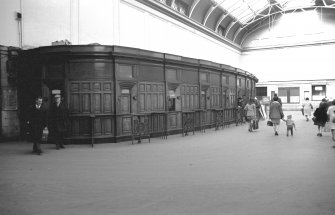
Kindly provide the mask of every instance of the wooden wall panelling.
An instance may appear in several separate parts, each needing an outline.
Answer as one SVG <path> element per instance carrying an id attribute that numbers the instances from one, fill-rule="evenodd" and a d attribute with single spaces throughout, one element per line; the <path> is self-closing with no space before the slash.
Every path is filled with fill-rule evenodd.
<path id="1" fill-rule="evenodd" d="M 139 82 L 139 87 L 139 100 L 138 100 L 140 112 L 152 112 L 165 111 L 165 90 L 164 83 Z"/>
<path id="2" fill-rule="evenodd" d="M 91 126 L 91 123 L 89 117 L 93 113 L 95 117 L 93 124 L 94 126 L 94 135 L 98 137 L 112 134 L 113 102 L 112 81 L 70 81 L 69 85 L 70 91 L 70 109 L 73 114 L 78 114 L 82 117 L 75 117 L 73 120 L 73 124 L 75 125 L 79 122 L 84 123 L 87 128 Z M 87 132 L 83 132 L 86 134 L 78 134 L 81 135 L 87 135 Z M 77 134 L 77 131 L 73 131 L 73 134 Z M 105 118 L 101 118 L 102 115 Z M 81 130 L 82 128 L 78 128 Z"/>
<path id="3" fill-rule="evenodd" d="M 93 125 L 95 137 L 103 137 L 112 135 L 124 137 L 132 133 L 132 114 L 150 113 L 151 127 L 160 130 L 162 118 L 161 112 L 166 111 L 166 103 L 170 86 L 175 91 L 173 94 L 175 107 L 175 111 L 168 113 L 168 128 L 177 131 L 182 129 L 182 112 L 192 112 L 201 111 L 198 115 L 203 117 L 198 117 L 200 125 L 203 119 L 210 125 L 213 121 L 213 109 L 225 107 L 226 108 L 235 106 L 237 94 L 241 96 L 246 93 L 252 96 L 254 92 L 254 83 L 249 90 L 245 88 L 246 78 L 252 81 L 258 81 L 254 77 L 242 70 L 225 65 L 221 65 L 207 61 L 129 48 L 114 46 L 66 46 L 64 47 L 46 47 L 22 51 L 28 54 L 23 55 L 29 71 L 35 77 L 36 83 L 40 81 L 40 68 L 45 66 L 44 77 L 48 76 L 52 79 L 65 80 L 69 107 L 74 117 L 72 131 L 74 135 L 90 135 L 90 115 L 96 115 Z M 236 77 L 241 78 L 241 86 L 236 87 Z M 227 75 L 228 83 L 222 83 L 222 75 Z M 124 89 L 128 89 L 129 93 L 120 93 Z M 48 59 L 42 63 L 39 58 Z M 65 71 L 63 78 L 59 71 Z M 201 76 L 200 73 L 207 73 L 207 76 Z"/>
<path id="4" fill-rule="evenodd" d="M 199 86 L 197 85 L 182 84 L 181 87 L 181 98 L 182 110 L 189 110 L 198 109 L 199 105 Z"/>

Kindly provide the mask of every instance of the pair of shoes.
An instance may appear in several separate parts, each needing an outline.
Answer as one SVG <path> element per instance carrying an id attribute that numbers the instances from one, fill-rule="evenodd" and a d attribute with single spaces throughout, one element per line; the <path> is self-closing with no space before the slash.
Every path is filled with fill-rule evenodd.
<path id="1" fill-rule="evenodd" d="M 278 132 L 275 132 L 275 136 L 278 136 Z"/>
<path id="2" fill-rule="evenodd" d="M 42 154 L 42 150 L 37 150 L 37 154 L 40 155 Z"/>
<path id="3" fill-rule="evenodd" d="M 65 146 L 63 145 L 61 145 L 60 148 L 65 149 Z"/>
<path id="4" fill-rule="evenodd" d="M 61 148 L 58 146 L 57 145 L 56 150 L 59 150 Z"/>
<path id="5" fill-rule="evenodd" d="M 319 133 L 316 135 L 320 137 L 322 135 Z"/>

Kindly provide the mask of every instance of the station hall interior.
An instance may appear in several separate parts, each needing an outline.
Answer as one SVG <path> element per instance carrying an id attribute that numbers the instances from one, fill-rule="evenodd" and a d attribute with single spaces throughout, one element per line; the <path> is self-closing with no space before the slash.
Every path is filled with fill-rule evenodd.
<path id="1" fill-rule="evenodd" d="M 230 108 L 235 105 L 238 97 L 273 97 L 275 92 L 284 98 L 286 109 L 297 109 L 308 96 L 316 105 L 323 98 L 333 99 L 335 90 L 332 61 L 335 33 L 334 1 L 330 0 L 253 1 L 203 0 L 118 0 L 82 1 L 76 0 L 48 1 L 17 0 L 13 1 L 1 0 L 0 23 L 4 30 L 0 36 L 1 45 L 2 135 L 8 137 L 17 136 L 22 128 L 18 109 L 29 104 L 32 94 L 41 94 L 49 98 L 53 90 L 61 90 L 64 98 L 73 112 L 80 114 L 109 113 L 132 113 L 169 111 L 169 97 L 178 111 L 195 109 Z M 106 102 L 101 96 L 106 95 L 104 89 L 98 90 L 100 94 L 94 101 L 94 94 L 79 94 L 70 91 L 78 86 L 83 86 L 85 79 L 98 80 L 97 87 L 111 88 L 109 97 L 105 96 Z M 184 81 L 189 79 L 182 71 L 190 69 L 199 77 L 184 88 L 200 92 L 184 97 L 180 91 Z M 132 73 L 136 76 L 130 80 L 132 87 L 126 86 L 129 80 L 118 82 L 111 73 L 104 77 L 99 74 L 110 70 L 125 70 L 121 74 Z M 153 95 L 157 104 L 151 104 L 151 94 L 137 92 L 141 81 L 148 88 L 164 87 L 162 94 Z M 117 46 L 123 48 L 128 62 L 115 62 Z M 156 70 L 164 71 L 152 80 L 145 76 Z M 111 58 L 98 56 L 101 50 L 103 55 L 110 51 Z M 175 76 L 174 80 L 163 80 L 164 76 Z M 110 85 L 100 80 L 106 78 L 112 80 Z M 176 116 L 173 122 L 179 128 L 178 121 L 180 117 Z M 133 99 L 121 97 L 128 92 Z M 105 121 L 105 125 L 111 123 L 118 127 L 117 122 Z M 139 66 L 141 60 L 149 66 Z M 117 106 L 120 100 L 128 103 Z M 107 127 L 109 134 L 115 128 Z M 88 86 L 93 87 L 94 83 L 89 81 Z M 122 107 L 127 110 L 116 112 Z M 215 84 L 214 79 L 222 79 Z M 233 76 L 224 75 L 225 71 Z M 158 83 L 153 86 L 148 86 L 153 83 Z M 214 118 L 208 114 L 207 118 Z M 134 100 L 140 98 L 145 100 Z"/>
<path id="2" fill-rule="evenodd" d="M 228 136 L 232 143 L 241 144 L 239 137 L 240 127 L 236 126 L 237 114 L 236 106 L 240 98 L 256 98 L 265 104 L 277 94 L 282 99 L 283 109 L 301 121 L 302 128 L 310 133 L 314 131 L 306 125 L 299 111 L 307 97 L 316 108 L 324 97 L 331 101 L 335 98 L 335 75 L 333 63 L 333 51 L 335 47 L 335 0 L 329 0 L 0 0 L 0 25 L 1 131 L 0 141 L 2 157 L 24 162 L 15 152 L 28 148 L 24 140 L 25 136 L 27 107 L 33 104 L 36 96 L 42 96 L 46 107 L 50 105 L 55 94 L 60 94 L 70 113 L 70 125 L 66 138 L 70 151 L 80 150 L 72 157 L 68 153 L 64 159 L 77 164 L 81 152 L 94 163 L 94 159 L 80 148 L 87 145 L 97 149 L 99 160 L 91 166 L 78 169 L 78 174 L 87 180 L 71 187 L 75 179 L 60 178 L 72 191 L 94 197 L 99 195 L 82 187 L 92 179 L 85 171 L 102 176 L 95 179 L 101 183 L 106 182 L 101 164 L 108 161 L 108 152 L 122 151 L 110 160 L 125 167 L 107 169 L 121 173 L 107 190 L 119 194 L 120 198 L 112 197 L 116 202 L 105 202 L 101 196 L 93 203 L 87 198 L 66 203 L 59 199 L 73 197 L 71 192 L 63 194 L 53 190 L 60 186 L 51 179 L 48 191 L 38 188 L 38 194 L 34 194 L 39 200 L 47 194 L 55 194 L 57 204 L 67 208 L 63 212 L 57 209 L 55 213 L 85 214 L 86 203 L 93 204 L 97 214 L 114 214 L 127 214 L 272 214 L 335 214 L 333 193 L 326 191 L 326 185 L 334 186 L 326 160 L 333 160 L 330 146 L 331 140 L 326 133 L 322 142 L 329 145 L 323 148 L 312 144 L 296 157 L 288 152 L 287 148 L 273 147 L 284 154 L 289 153 L 292 162 L 280 163 L 285 156 L 275 154 L 280 160 L 269 162 L 279 168 L 279 173 L 288 174 L 287 178 L 279 176 L 278 180 L 267 175 L 264 179 L 269 191 L 260 191 L 261 184 L 253 181 L 249 184 L 241 178 L 228 177 L 217 184 L 215 180 L 200 174 L 206 167 L 196 169 L 195 176 L 201 177 L 180 190 L 180 185 L 188 182 L 187 176 L 177 161 L 170 163 L 160 175 L 172 179 L 172 184 L 147 169 L 160 169 L 140 156 L 141 151 L 149 160 L 150 151 L 160 154 L 154 147 L 155 142 L 171 144 L 172 149 L 164 145 L 159 147 L 173 154 L 173 148 L 195 161 L 196 157 L 183 149 L 192 149 L 192 140 L 199 147 L 193 151 L 202 158 L 198 161 L 207 162 L 208 157 L 200 152 L 208 152 L 216 162 L 210 172 L 213 177 L 218 176 L 215 170 L 222 161 L 227 162 L 224 167 L 234 174 L 233 168 L 239 167 L 244 170 L 237 174 L 252 180 L 262 180 L 251 175 L 254 170 L 259 175 L 265 173 L 260 169 L 247 170 L 240 162 L 235 150 L 244 150 L 227 142 L 227 157 L 233 156 L 235 164 L 229 163 L 228 159 L 215 159 L 218 154 L 197 141 L 216 141 L 226 135 L 212 132 L 231 132 Z M 12 185 L 9 180 L 20 176 L 20 172 L 10 172 L 8 162 L 4 162 L 0 166 L 9 176 L 0 176 L 1 200 L 6 191 L 10 193 L 7 206 L 0 206 L 8 213 L 44 214 L 47 209 L 37 210 L 38 204 L 30 201 L 19 210 L 10 210 L 21 200 L 20 193 L 15 185 L 26 186 L 19 178 Z M 301 205 L 294 189 L 301 194 L 318 190 L 318 186 L 303 189 L 317 181 L 305 165 L 297 166 L 290 171 L 286 165 L 313 157 L 325 153 L 323 162 L 312 163 L 319 173 L 327 178 L 316 197 L 306 198 Z M 272 150 L 263 145 L 270 136 L 260 136 L 266 129 L 265 124 L 260 124 L 261 128 L 251 142 L 257 145 L 256 153 L 251 155 L 244 151 L 241 156 L 252 157 L 261 154 L 261 160 L 266 162 L 265 151 Z M 137 163 L 135 167 L 126 162 L 127 152 L 122 149 L 128 149 L 134 156 L 149 166 L 145 169 Z M 207 201 L 206 197 L 217 195 L 227 200 L 228 207 L 218 206 L 221 200 Z M 255 207 L 241 195 L 251 190 L 249 197 L 261 196 Z M 218 193 L 216 188 L 227 185 L 233 199 Z M 45 143 L 48 153 L 42 156 L 47 166 L 49 161 L 45 158 L 53 153 L 51 144 Z M 159 178 L 162 189 L 149 184 L 150 178 Z M 297 131 L 297 136 L 308 143 L 315 140 Z M 285 198 L 284 192 L 293 203 L 286 202 L 276 205 L 276 199 Z M 199 183 L 204 192 L 196 191 L 197 197 L 192 200 L 192 192 Z M 291 149 L 298 150 L 304 147 L 296 137 L 290 143 L 300 143 Z M 33 169 L 38 162 L 35 157 L 26 162 Z M 30 188 L 24 188 L 23 200 L 33 193 Z M 191 200 L 187 204 L 177 203 L 176 207 L 169 205 L 177 200 Z M 163 160 L 156 165 L 165 165 L 163 161 L 170 162 L 168 154 L 163 154 Z M 181 180 L 168 175 L 177 167 L 176 176 L 181 175 Z M 138 181 L 128 179 L 123 183 L 122 176 L 131 177 L 140 177 Z M 127 208 L 123 200 L 134 200 L 131 208 Z M 307 177 L 305 184 L 297 185 L 299 177 Z M 58 157 L 52 157 L 56 163 L 67 165 Z M 43 202 L 50 209 L 57 207 L 49 204 L 47 198 Z M 268 170 L 269 166 L 262 166 L 256 158 L 255 164 Z M 242 188 L 231 186 L 235 179 Z M 276 183 L 283 185 L 282 189 L 275 190 Z M 201 203 L 213 209 L 206 212 Z M 136 191 L 136 196 L 132 196 L 129 186 Z M 37 168 L 48 170 L 46 166 L 38 164 Z M 208 135 L 207 139 L 203 136 L 197 140 L 196 135 Z M 5 150 L 9 150 L 12 157 L 7 157 Z M 18 169 L 25 171 L 26 166 L 20 165 Z M 96 185 L 99 191 L 103 192 L 103 186 Z M 164 195 L 157 194 L 158 190 L 168 193 Z M 71 208 L 83 204 L 83 209 Z M 146 152 L 142 151 L 145 147 L 153 147 Z M 149 196 L 157 196 L 157 203 Z M 241 206 L 240 210 L 234 206 L 234 202 Z M 213 145 L 223 151 L 222 145 Z M 247 139 L 248 132 L 240 137 Z M 72 171 L 68 166 L 63 172 Z M 142 201 L 140 192 L 146 196 Z M 293 183 L 284 183 L 291 178 Z M 62 173 L 62 169 L 57 169 L 56 173 Z M 37 170 L 38 177 L 44 175 Z M 180 198 L 175 195 L 179 190 Z M 210 191 L 206 191 L 206 182 Z M 106 177 L 114 177 L 108 173 Z"/>

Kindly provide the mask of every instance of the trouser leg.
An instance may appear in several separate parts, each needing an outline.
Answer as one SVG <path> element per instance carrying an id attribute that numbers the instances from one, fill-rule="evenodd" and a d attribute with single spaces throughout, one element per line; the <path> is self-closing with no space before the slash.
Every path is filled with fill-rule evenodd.
<path id="1" fill-rule="evenodd" d="M 38 150 L 36 141 L 34 141 L 33 144 L 33 152 L 37 152 Z"/>
<path id="2" fill-rule="evenodd" d="M 39 140 L 35 140 L 33 143 L 33 152 L 40 153 L 42 152 L 41 147 L 41 141 Z"/>
<path id="3" fill-rule="evenodd" d="M 62 148 L 64 148 L 64 134 L 61 132 L 56 132 L 55 135 L 55 141 L 56 147 L 57 149 Z"/>

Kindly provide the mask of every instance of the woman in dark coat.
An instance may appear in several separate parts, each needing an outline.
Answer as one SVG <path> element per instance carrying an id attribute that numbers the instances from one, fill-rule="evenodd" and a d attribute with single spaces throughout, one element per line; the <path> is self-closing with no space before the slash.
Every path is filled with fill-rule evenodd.
<path id="1" fill-rule="evenodd" d="M 273 128 L 276 136 L 278 135 L 279 125 L 280 125 L 280 121 L 284 116 L 281 104 L 278 101 L 278 97 L 274 97 L 273 100 L 275 101 L 271 102 L 270 107 L 269 117 L 271 120 L 273 124 Z"/>
<path id="2" fill-rule="evenodd" d="M 322 135 L 322 131 L 326 123 L 328 118 L 327 114 L 327 110 L 328 106 L 327 107 L 327 102 L 323 101 L 322 101 L 319 106 L 315 111 L 313 114 L 315 118 L 314 119 L 314 125 L 317 125 L 318 127 L 318 131 L 317 136 L 321 137 Z"/>

